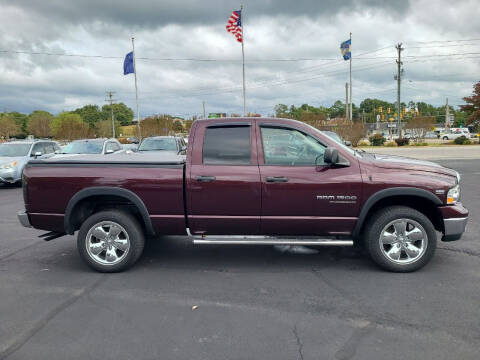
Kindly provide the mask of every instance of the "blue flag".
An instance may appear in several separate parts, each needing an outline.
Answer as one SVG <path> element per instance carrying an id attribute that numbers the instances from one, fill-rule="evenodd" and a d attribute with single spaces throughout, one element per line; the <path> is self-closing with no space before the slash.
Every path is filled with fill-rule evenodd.
<path id="1" fill-rule="evenodd" d="M 349 60 L 351 57 L 351 39 L 348 40 L 343 42 L 342 42 L 340 46 L 340 50 L 344 60 Z"/>
<path id="2" fill-rule="evenodd" d="M 133 52 L 129 52 L 126 56 L 124 62 L 123 69 L 124 67 L 124 75 L 126 75 L 130 73 L 134 73 L 135 72 L 134 67 L 133 56 Z"/>

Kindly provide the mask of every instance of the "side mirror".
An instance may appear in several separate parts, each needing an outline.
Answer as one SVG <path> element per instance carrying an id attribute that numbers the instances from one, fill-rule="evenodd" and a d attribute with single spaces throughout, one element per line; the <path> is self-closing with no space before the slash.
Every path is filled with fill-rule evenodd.
<path id="1" fill-rule="evenodd" d="M 109 149 L 105 151 L 105 154 L 110 154 L 114 153 L 114 150 L 110 149 Z"/>
<path id="2" fill-rule="evenodd" d="M 182 146 L 180 149 L 179 154 L 184 152 L 188 149 L 187 148 L 186 146 Z"/>
<path id="3" fill-rule="evenodd" d="M 34 157 L 36 158 L 42 156 L 42 152 L 38 151 L 34 153 L 33 156 Z"/>
<path id="4" fill-rule="evenodd" d="M 338 163 L 339 156 L 338 155 L 338 150 L 335 148 L 331 147 L 327 147 L 325 150 L 323 160 L 325 164 L 334 165 Z"/>
<path id="5" fill-rule="evenodd" d="M 56 154 L 60 154 L 60 150 L 55 150 L 54 154 L 55 153 Z"/>

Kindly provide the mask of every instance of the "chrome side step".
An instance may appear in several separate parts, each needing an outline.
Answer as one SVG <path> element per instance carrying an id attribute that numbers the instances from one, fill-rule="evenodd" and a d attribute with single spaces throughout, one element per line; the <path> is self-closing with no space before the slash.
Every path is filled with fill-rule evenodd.
<path id="1" fill-rule="evenodd" d="M 252 236 L 215 236 L 193 236 L 193 243 L 200 245 L 216 244 L 227 245 L 295 245 L 318 246 L 353 246 L 353 240 L 344 240 L 323 238 L 307 237 L 302 236 L 301 238 L 290 237 Z"/>

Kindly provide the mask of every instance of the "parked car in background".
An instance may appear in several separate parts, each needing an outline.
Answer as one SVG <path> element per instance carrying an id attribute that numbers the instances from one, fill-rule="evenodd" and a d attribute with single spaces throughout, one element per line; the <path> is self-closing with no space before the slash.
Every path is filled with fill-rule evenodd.
<path id="1" fill-rule="evenodd" d="M 184 155 L 186 154 L 187 146 L 184 139 L 182 137 L 170 136 L 155 136 L 153 137 L 148 137 L 143 139 L 138 148 L 138 152 L 153 152 L 151 151 L 159 152 L 163 152 Z"/>
<path id="2" fill-rule="evenodd" d="M 129 143 L 134 144 L 139 144 L 139 140 L 135 137 L 128 137 L 127 140 Z"/>
<path id="3" fill-rule="evenodd" d="M 106 138 L 98 138 L 96 139 L 87 139 L 77 140 L 73 141 L 65 146 L 61 151 L 57 152 L 56 157 L 63 157 L 68 155 L 89 154 L 110 154 L 125 151 L 119 141 L 113 138 L 110 139 Z"/>
<path id="4" fill-rule="evenodd" d="M 425 136 L 426 139 L 438 139 L 439 137 L 439 135 L 434 131 L 430 131 L 426 133 Z"/>
<path id="5" fill-rule="evenodd" d="M 349 141 L 343 140 L 336 132 L 330 131 L 326 130 L 328 131 L 323 131 L 324 134 L 336 141 L 347 146 L 351 146 L 351 142 Z"/>
<path id="6" fill-rule="evenodd" d="M 126 144 L 122 144 L 122 146 L 123 150 L 127 151 L 137 151 L 138 149 L 138 143 L 130 143 Z"/>
<path id="7" fill-rule="evenodd" d="M 467 136 L 464 132 L 460 131 L 456 131 L 454 132 L 446 133 L 442 133 L 440 134 L 440 138 L 443 140 L 454 140 L 457 138 L 464 136 L 469 138 L 470 137 L 469 135 Z"/>
<path id="8" fill-rule="evenodd" d="M 32 158 L 46 158 L 54 155 L 55 151 L 59 151 L 60 147 L 56 142 L 49 140 L 34 140 L 30 141 L 19 141 L 0 143 L 0 183 L 20 183 L 23 170 L 27 162 Z"/>

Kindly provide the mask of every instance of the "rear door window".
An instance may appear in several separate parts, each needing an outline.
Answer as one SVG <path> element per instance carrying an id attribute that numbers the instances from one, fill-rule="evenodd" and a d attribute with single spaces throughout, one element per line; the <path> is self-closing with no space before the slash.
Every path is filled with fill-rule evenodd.
<path id="1" fill-rule="evenodd" d="M 247 165 L 251 164 L 251 134 L 250 136 L 251 126 L 222 126 L 220 127 L 211 127 L 206 129 L 203 147 L 203 164 L 210 165 Z"/>

